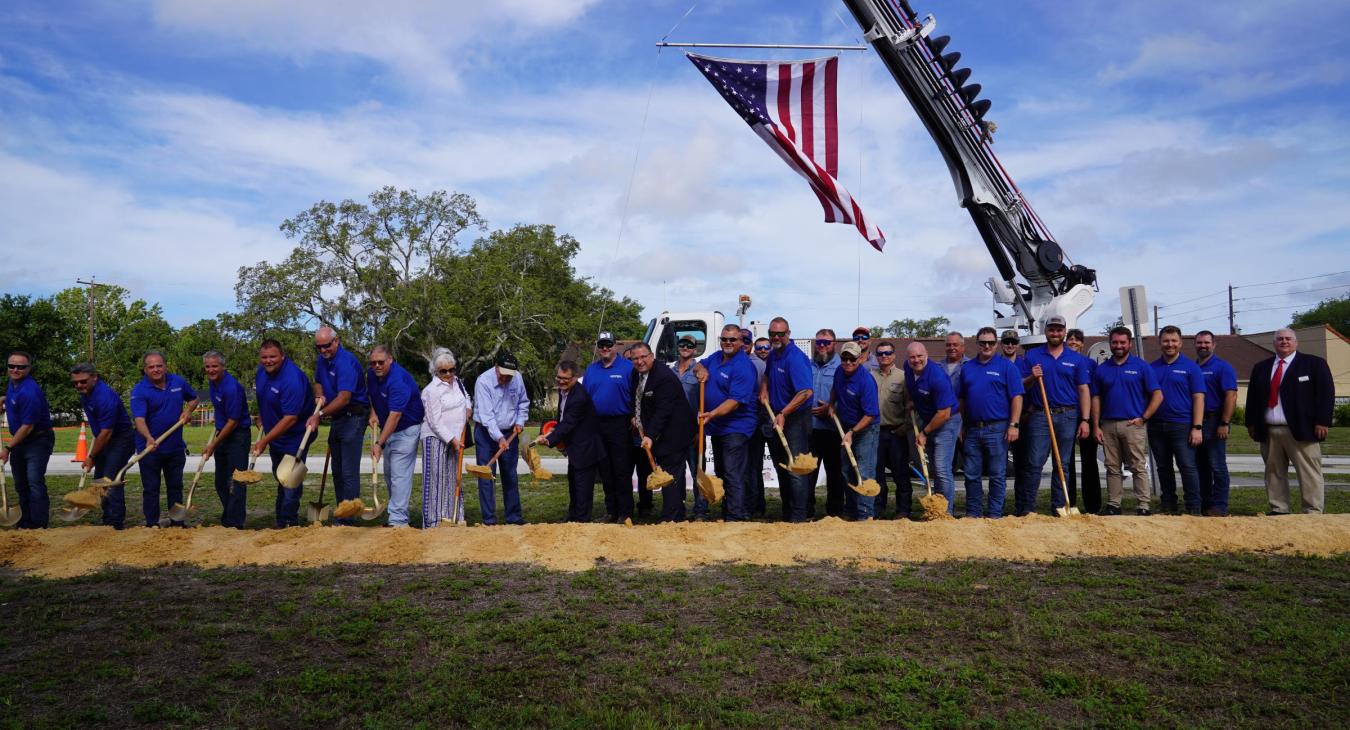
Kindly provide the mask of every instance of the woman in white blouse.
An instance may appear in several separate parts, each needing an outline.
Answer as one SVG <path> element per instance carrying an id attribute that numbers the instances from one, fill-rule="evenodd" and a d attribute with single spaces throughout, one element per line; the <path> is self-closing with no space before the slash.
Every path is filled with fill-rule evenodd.
<path id="1" fill-rule="evenodd" d="M 424 462 L 422 511 L 424 528 L 436 527 L 445 519 L 450 525 L 464 521 L 464 497 L 459 485 L 458 457 L 463 448 L 463 441 L 472 406 L 471 399 L 456 377 L 456 360 L 448 349 L 436 348 L 429 367 L 432 380 L 420 393 L 426 414 L 421 429 Z"/>

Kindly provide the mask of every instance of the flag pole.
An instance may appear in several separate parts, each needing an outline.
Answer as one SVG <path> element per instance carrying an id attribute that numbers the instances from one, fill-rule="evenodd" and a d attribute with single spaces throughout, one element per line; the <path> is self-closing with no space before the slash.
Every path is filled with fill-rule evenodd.
<path id="1" fill-rule="evenodd" d="M 661 41 L 656 43 L 656 47 L 707 48 L 737 48 L 760 49 L 791 49 L 816 50 L 866 51 L 869 47 L 865 45 L 828 45 L 800 44 L 757 44 L 735 43 L 706 43 L 672 42 Z"/>

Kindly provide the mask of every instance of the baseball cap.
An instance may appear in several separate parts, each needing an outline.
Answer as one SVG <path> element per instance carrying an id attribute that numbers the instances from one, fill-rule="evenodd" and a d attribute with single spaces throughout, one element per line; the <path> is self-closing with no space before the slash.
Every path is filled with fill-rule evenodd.
<path id="1" fill-rule="evenodd" d="M 870 334 L 871 330 L 865 326 L 858 326 L 852 331 L 852 335 L 865 334 Z"/>
<path id="2" fill-rule="evenodd" d="M 684 336 L 678 339 L 678 344 L 687 344 L 691 346 L 695 346 L 696 342 L 694 338 L 690 336 Z"/>
<path id="3" fill-rule="evenodd" d="M 597 335 L 596 344 L 599 346 L 612 346 L 615 342 L 615 338 L 612 332 L 608 331 L 602 331 Z"/>
<path id="4" fill-rule="evenodd" d="M 840 353 L 842 355 L 850 355 L 856 358 L 861 356 L 862 349 L 858 343 L 850 341 L 845 343 L 842 347 Z"/>
<path id="5" fill-rule="evenodd" d="M 519 368 L 519 364 L 517 358 L 513 355 L 506 352 L 501 352 L 495 360 L 495 364 L 498 370 L 499 374 L 511 376 L 518 374 Z"/>
<path id="6" fill-rule="evenodd" d="M 1017 331 L 1012 329 L 1008 329 L 1003 331 L 1000 337 L 1001 341 L 1010 339 L 1016 342 L 1020 342 L 1020 338 Z"/>
<path id="7" fill-rule="evenodd" d="M 1066 319 L 1061 316 L 1051 316 L 1046 321 L 1045 325 L 1047 328 L 1052 326 L 1067 327 Z"/>

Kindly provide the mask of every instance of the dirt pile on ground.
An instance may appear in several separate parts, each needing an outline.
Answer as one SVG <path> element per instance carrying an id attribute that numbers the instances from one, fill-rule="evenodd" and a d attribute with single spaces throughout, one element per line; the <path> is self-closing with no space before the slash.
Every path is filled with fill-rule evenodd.
<path id="1" fill-rule="evenodd" d="M 774 523 L 685 523 L 627 528 L 616 525 L 539 524 L 520 527 L 444 527 L 422 531 L 310 526 L 282 530 L 240 531 L 217 527 L 163 530 L 136 528 L 118 532 L 104 527 L 84 526 L 0 534 L 0 563 L 20 571 L 52 577 L 79 575 L 110 565 L 149 567 L 180 562 L 204 566 L 266 565 L 316 566 L 334 563 L 529 563 L 562 570 L 585 570 L 599 563 L 629 563 L 645 568 L 680 569 L 725 562 L 778 565 L 831 561 L 877 569 L 906 562 L 980 558 L 1042 561 L 1081 556 L 1174 556 L 1182 554 L 1249 551 L 1325 555 L 1350 552 L 1350 514 L 1215 518 L 1181 517 L 1077 517 L 1061 519 L 1039 516 L 1017 519 L 849 523 L 832 518 L 805 525 Z"/>
<path id="2" fill-rule="evenodd" d="M 918 500 L 921 508 L 920 519 L 927 521 L 955 519 L 952 515 L 948 513 L 949 504 L 944 495 L 935 493 L 924 496 Z"/>

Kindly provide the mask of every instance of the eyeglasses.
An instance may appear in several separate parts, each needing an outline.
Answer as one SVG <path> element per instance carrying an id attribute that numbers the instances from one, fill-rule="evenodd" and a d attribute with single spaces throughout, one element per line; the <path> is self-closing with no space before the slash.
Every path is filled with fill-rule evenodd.
<path id="1" fill-rule="evenodd" d="M 614 342 L 596 342 L 596 349 L 609 349 L 614 346 Z"/>
<path id="2" fill-rule="evenodd" d="M 320 343 L 316 342 L 315 345 L 316 349 L 321 351 L 325 351 L 334 345 L 337 340 L 333 339 L 325 343 Z"/>
<path id="3" fill-rule="evenodd" d="M 20 371 L 24 371 L 30 368 L 30 364 L 25 364 L 7 363 L 7 367 L 9 370 Z"/>
<path id="4" fill-rule="evenodd" d="M 895 352 L 892 350 L 880 350 L 875 353 L 879 357 L 891 357 L 895 355 Z"/>
<path id="5" fill-rule="evenodd" d="M 73 385 L 77 387 L 83 387 L 91 382 L 91 378 L 84 378 L 82 379 L 72 379 Z"/>
<path id="6" fill-rule="evenodd" d="M 726 344 L 741 342 L 743 340 L 739 337 L 719 337 L 720 342 Z"/>
<path id="7" fill-rule="evenodd" d="M 1001 343 L 1005 345 L 1015 345 L 1020 343 L 1020 339 L 1007 338 L 1002 340 L 1001 339 Z"/>
<path id="8" fill-rule="evenodd" d="M 754 349 L 759 352 L 764 352 L 770 350 L 770 346 L 766 345 L 757 345 Z"/>
<path id="9" fill-rule="evenodd" d="M 683 343 L 679 343 L 677 347 L 680 349 L 695 349 L 695 343 L 681 342 Z"/>
<path id="10" fill-rule="evenodd" d="M 783 331 L 769 331 L 768 336 L 771 338 L 782 338 L 787 336 L 788 332 L 785 330 Z"/>
<path id="11" fill-rule="evenodd" d="M 828 347 L 834 345 L 834 340 L 824 339 L 817 339 L 814 343 L 816 347 Z"/>
<path id="12" fill-rule="evenodd" d="M 382 366 L 388 362 L 387 360 L 368 360 L 369 365 L 373 367 L 377 367 Z"/>
<path id="13" fill-rule="evenodd" d="M 852 356 L 841 356 L 840 359 L 842 363 L 852 363 L 857 361 L 857 358 Z"/>
<path id="14" fill-rule="evenodd" d="M 984 347 L 992 347 L 998 344 L 998 342 L 994 340 L 977 340 L 979 346 Z"/>
<path id="15" fill-rule="evenodd" d="M 859 333 L 852 336 L 853 341 L 857 342 L 860 341 L 868 341 L 870 338 L 870 334 Z"/>
<path id="16" fill-rule="evenodd" d="M 440 368 L 436 371 L 438 375 L 448 375 L 456 373 L 456 368 Z"/>

